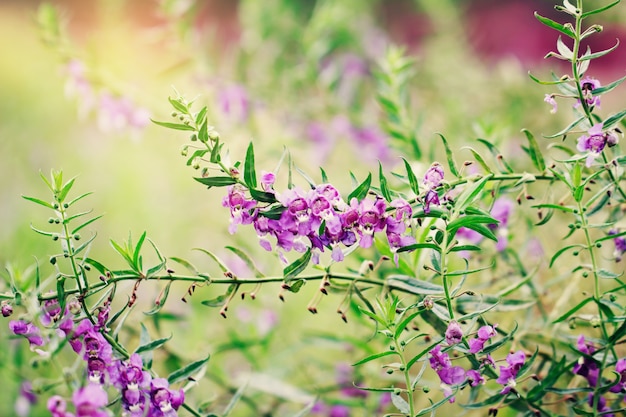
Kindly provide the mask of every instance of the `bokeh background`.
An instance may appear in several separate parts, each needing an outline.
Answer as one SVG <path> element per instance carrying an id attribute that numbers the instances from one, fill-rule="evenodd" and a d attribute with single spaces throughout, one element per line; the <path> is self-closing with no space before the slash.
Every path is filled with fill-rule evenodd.
<path id="1" fill-rule="evenodd" d="M 542 59 L 555 45 L 556 35 L 533 18 L 533 10 L 558 20 L 551 1 L 539 0 L 348 0 L 340 2 L 305 0 L 230 1 L 154 0 L 50 1 L 59 14 L 60 37 L 50 36 L 50 25 L 38 12 L 41 1 L 1 0 L 0 5 L 0 262 L 7 276 L 25 280 L 27 269 L 39 261 L 44 275 L 53 273 L 46 260 L 57 250 L 53 242 L 31 231 L 29 225 L 47 227 L 48 212 L 20 198 L 26 195 L 49 199 L 39 175 L 62 169 L 67 179 L 77 176 L 76 192 L 95 192 L 80 205 L 104 216 L 84 232 L 99 234 L 89 254 L 112 268 L 123 266 L 108 243 L 146 232 L 166 256 L 180 256 L 210 270 L 215 266 L 191 248 L 202 247 L 224 256 L 236 269 L 237 263 L 223 247 L 231 244 L 258 255 L 258 263 L 270 274 L 282 270 L 275 256 L 259 251 L 253 231 L 228 235 L 228 212 L 220 206 L 224 190 L 206 190 L 190 178 L 196 174 L 179 154 L 187 136 L 152 125 L 147 118 L 170 121 L 168 98 L 179 93 L 209 107 L 209 115 L 234 159 L 242 159 L 250 139 L 256 144 L 258 169 L 274 170 L 286 146 L 296 165 L 317 181 L 321 164 L 333 182 L 349 193 L 349 171 L 361 178 L 383 161 L 389 170 L 401 163 L 400 154 L 380 130 L 381 112 L 376 103 L 372 73 L 390 44 L 403 45 L 416 62 L 406 90 L 411 99 L 411 117 L 418 121 L 418 137 L 427 156 L 416 164 L 424 169 L 441 154 L 434 132 L 442 132 L 457 150 L 479 137 L 490 139 L 508 153 L 517 151 L 524 126 L 539 135 L 559 129 L 569 120 L 566 112 L 548 115 L 549 107 L 542 99 L 549 90 L 532 82 L 527 71 L 545 78 L 568 71 L 561 61 Z M 196 310 L 179 301 L 187 288 L 175 285 L 171 310 L 190 319 L 171 341 L 171 351 L 181 358 L 196 358 L 210 350 L 231 352 L 212 379 L 236 388 L 239 384 L 231 377 L 243 368 L 281 379 L 296 371 L 310 387 L 319 370 L 313 365 L 298 368 L 302 355 L 318 355 L 323 369 L 333 369 L 335 362 L 354 360 L 337 339 L 305 339 L 332 326 L 342 326 L 334 312 L 341 297 L 324 301 L 319 316 L 311 316 L 303 307 L 315 289 L 291 296 L 291 303 L 278 304 L 275 289 L 269 287 L 253 306 L 243 303 L 225 323 L 213 309 Z M 612 47 L 616 38 L 625 39 L 626 6 L 603 17 L 604 32 L 591 40 L 592 51 Z M 616 52 L 594 62 L 589 74 L 608 81 L 625 75 L 626 55 L 621 46 Z M 268 322 L 278 327 L 272 340 L 246 357 L 223 341 L 263 331 Z M 3 352 L 3 377 L 17 382 L 0 394 L 0 414 L 9 415 L 19 387 L 10 363 L 12 351 Z M 624 104 L 619 93 L 603 100 L 605 109 Z M 358 339 L 367 333 L 353 324 L 341 331 Z M 140 299 L 149 303 L 158 290 L 145 288 Z M 322 347 L 334 353 L 320 356 Z M 588 1 L 589 8 L 604 2 Z"/>

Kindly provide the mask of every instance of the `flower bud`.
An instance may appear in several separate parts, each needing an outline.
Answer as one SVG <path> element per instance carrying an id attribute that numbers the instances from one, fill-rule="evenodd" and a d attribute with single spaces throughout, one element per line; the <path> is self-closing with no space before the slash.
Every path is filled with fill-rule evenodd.
<path id="1" fill-rule="evenodd" d="M 208 133 L 208 136 L 211 141 L 217 141 L 220 137 L 219 133 L 218 132 L 213 130 Z"/>
<path id="2" fill-rule="evenodd" d="M 426 310 L 430 310 L 434 307 L 434 303 L 432 299 L 428 297 L 425 297 L 423 301 L 423 305 Z"/>
<path id="3" fill-rule="evenodd" d="M 12 306 L 8 303 L 7 302 L 3 302 L 0 308 L 3 317 L 8 317 L 12 315 L 13 311 L 13 310 Z"/>

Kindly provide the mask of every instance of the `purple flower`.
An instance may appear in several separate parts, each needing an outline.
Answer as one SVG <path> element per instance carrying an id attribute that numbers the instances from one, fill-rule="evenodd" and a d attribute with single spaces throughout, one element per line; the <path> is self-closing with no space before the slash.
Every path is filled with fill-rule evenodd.
<path id="1" fill-rule="evenodd" d="M 229 232 L 232 234 L 236 233 L 237 225 L 242 224 L 251 224 L 255 217 L 256 212 L 251 212 L 251 210 L 255 209 L 257 204 L 255 200 L 247 198 L 245 195 L 244 188 L 238 185 L 233 185 L 228 188 L 228 195 L 222 200 L 222 206 L 229 208 L 231 215 L 229 228 Z"/>
<path id="2" fill-rule="evenodd" d="M 12 305 L 5 301 L 3 301 L 0 308 L 1 312 L 3 317 L 8 317 L 12 315 L 13 313 L 13 309 Z"/>
<path id="3" fill-rule="evenodd" d="M 385 215 L 386 203 L 384 199 L 380 198 L 376 198 L 376 200 L 365 199 L 360 202 L 359 205 L 360 216 L 358 222 L 359 227 L 358 232 L 360 236 L 359 245 L 363 248 L 368 248 L 372 245 L 374 233 L 384 230 L 385 224 Z"/>
<path id="4" fill-rule="evenodd" d="M 33 391 L 31 383 L 25 380 L 20 387 L 20 392 L 18 397 L 15 402 L 15 406 L 14 407 L 17 415 L 21 417 L 25 417 L 29 415 L 31 406 L 37 403 L 37 397 Z"/>
<path id="5" fill-rule="evenodd" d="M 58 395 L 53 395 L 55 396 L 50 397 L 47 403 L 47 408 L 50 412 L 53 417 L 73 417 L 73 414 L 66 411 L 67 406 L 66 402 L 63 398 Z"/>
<path id="6" fill-rule="evenodd" d="M 21 320 L 14 320 L 9 322 L 9 327 L 14 334 L 26 337 L 32 347 L 35 346 L 41 346 L 44 344 L 44 340 L 40 333 L 40 329 L 31 323 Z"/>
<path id="7" fill-rule="evenodd" d="M 73 402 L 75 407 L 76 417 L 108 417 L 108 413 L 101 409 L 106 406 L 108 402 L 108 398 L 107 394 L 99 384 L 88 384 L 88 385 L 75 391 L 72 397 Z"/>
<path id="8" fill-rule="evenodd" d="M 60 305 L 58 299 L 50 299 L 43 302 L 42 310 L 43 314 L 41 317 L 41 321 L 46 327 L 56 322 L 61 319 L 62 313 Z"/>
<path id="9" fill-rule="evenodd" d="M 549 104 L 552 105 L 552 108 L 550 112 L 551 113 L 553 114 L 557 112 L 558 108 L 558 107 L 557 103 L 552 94 L 545 94 L 544 101 Z"/>
<path id="10" fill-rule="evenodd" d="M 514 388 L 516 384 L 515 380 L 521 368 L 525 361 L 525 355 L 523 351 L 519 350 L 519 351 L 509 354 L 506 359 L 508 366 L 500 366 L 500 376 L 495 381 L 505 386 L 504 387 L 500 394 L 507 394 L 510 390 Z"/>
<path id="11" fill-rule="evenodd" d="M 477 333 L 477 338 L 472 339 L 468 342 L 470 347 L 469 352 L 474 354 L 479 352 L 484 348 L 484 344 L 492 337 L 496 335 L 495 326 L 485 325 L 480 328 Z"/>
<path id="12" fill-rule="evenodd" d="M 350 415 L 350 408 L 344 405 L 336 405 L 332 406 L 329 412 L 328 417 L 349 417 Z"/>
<path id="13" fill-rule="evenodd" d="M 275 175 L 273 172 L 269 172 L 263 171 L 261 174 L 261 184 L 262 188 L 264 191 L 274 193 L 273 186 L 275 182 Z"/>
<path id="14" fill-rule="evenodd" d="M 169 388 L 169 384 L 167 380 L 163 378 L 158 378 L 151 381 L 151 387 L 150 396 L 152 407 L 151 413 L 149 415 L 153 417 L 169 417 L 177 415 L 175 411 L 184 403 L 184 393 L 182 389 L 174 391 Z"/>
<path id="15" fill-rule="evenodd" d="M 361 152 L 361 155 L 368 157 L 374 161 L 378 160 L 383 162 L 387 162 L 391 160 L 390 152 L 386 136 L 376 127 L 353 127 L 350 130 L 351 137 Z"/>
<path id="16" fill-rule="evenodd" d="M 446 396 L 451 396 L 453 393 L 449 385 L 458 385 L 464 383 L 466 376 L 466 372 L 461 366 L 452 366 L 451 362 L 447 353 L 441 353 L 441 345 L 438 345 L 430 351 L 430 355 L 429 362 L 431 367 L 438 375 L 442 383 L 442 387 Z M 450 397 L 450 402 L 454 402 L 454 397 Z"/>
<path id="17" fill-rule="evenodd" d="M 581 80 L 581 88 L 586 104 L 590 107 L 595 106 L 600 107 L 600 96 L 593 96 L 593 91 L 601 87 L 601 84 L 599 80 L 592 78 L 587 76 Z M 580 101 L 576 105 L 576 107 L 580 105 Z"/>
<path id="18" fill-rule="evenodd" d="M 466 372 L 466 375 L 471 386 L 474 387 L 480 385 L 485 384 L 485 380 L 483 376 L 477 370 L 471 369 Z"/>
<path id="19" fill-rule="evenodd" d="M 146 109 L 137 107 L 126 97 L 117 97 L 107 93 L 100 95 L 100 100 L 98 112 L 98 125 L 101 130 L 105 132 L 114 131 L 119 131 L 129 127 L 132 128 L 141 129 L 147 126 L 150 120 L 150 114 Z"/>
<path id="20" fill-rule="evenodd" d="M 610 388 L 610 391 L 616 393 L 622 392 L 626 392 L 626 359 L 622 358 L 623 359 L 618 360 L 615 366 L 615 371 L 620 375 L 620 379 L 618 383 L 614 386 Z"/>
<path id="21" fill-rule="evenodd" d="M 586 166 L 590 167 L 597 156 L 599 156 L 607 145 L 610 147 L 618 143 L 618 137 L 613 131 L 609 132 L 603 132 L 603 123 L 597 123 L 588 130 L 588 135 L 581 136 L 578 140 L 577 149 L 581 152 L 589 152 L 586 161 Z"/>
<path id="22" fill-rule="evenodd" d="M 623 254 L 626 253 L 626 236 L 617 236 L 613 240 L 615 247 L 614 253 L 615 259 L 617 262 L 621 261 Z M 619 233 L 619 231 L 615 229 L 611 229 L 608 233 L 610 235 L 615 235 Z"/>
<path id="23" fill-rule="evenodd" d="M 428 190 L 432 190 L 441 186 L 443 182 L 444 176 L 444 172 L 443 168 L 439 163 L 435 162 L 429 168 L 426 172 L 423 179 L 423 184 Z"/>
<path id="24" fill-rule="evenodd" d="M 448 345 L 453 345 L 457 344 L 461 342 L 463 337 L 463 332 L 459 324 L 453 319 L 449 324 L 445 333 L 445 338 Z"/>
<path id="25" fill-rule="evenodd" d="M 584 335 L 580 335 L 577 341 L 577 347 L 580 352 L 586 355 L 580 358 L 573 369 L 573 373 L 584 377 L 588 382 L 589 386 L 594 387 L 596 386 L 599 378 L 600 372 L 599 366 L 592 356 L 595 351 L 595 347 L 593 345 L 586 342 Z"/>

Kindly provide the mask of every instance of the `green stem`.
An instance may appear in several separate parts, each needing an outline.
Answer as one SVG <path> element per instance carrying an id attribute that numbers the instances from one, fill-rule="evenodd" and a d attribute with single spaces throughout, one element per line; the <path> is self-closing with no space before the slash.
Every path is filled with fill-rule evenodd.
<path id="1" fill-rule="evenodd" d="M 399 354 L 403 373 L 405 381 L 407 393 L 407 400 L 409 407 L 411 417 L 415 416 L 415 406 L 413 398 L 413 390 L 410 375 L 410 371 L 407 366 L 407 362 L 404 356 L 404 347 L 399 343 L 398 338 L 394 337 L 394 345 L 396 350 Z"/>

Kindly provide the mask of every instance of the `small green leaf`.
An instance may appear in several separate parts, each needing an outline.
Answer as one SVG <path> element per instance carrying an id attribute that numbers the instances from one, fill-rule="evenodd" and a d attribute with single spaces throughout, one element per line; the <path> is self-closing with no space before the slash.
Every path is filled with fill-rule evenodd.
<path id="1" fill-rule="evenodd" d="M 189 125 L 183 124 L 156 121 L 152 119 L 151 120 L 152 122 L 160 126 L 167 128 L 176 130 L 191 131 L 195 131 L 195 128 Z"/>
<path id="2" fill-rule="evenodd" d="M 193 249 L 201 252 L 204 253 L 213 259 L 218 265 L 224 274 L 225 273 L 229 271 L 229 269 L 226 265 L 218 256 L 211 252 L 207 250 L 200 248 L 195 248 Z"/>
<path id="3" fill-rule="evenodd" d="M 210 354 L 206 358 L 191 363 L 186 366 L 171 373 L 167 378 L 169 384 L 173 384 L 189 377 L 195 373 L 200 371 L 201 368 L 206 365 L 206 364 L 210 358 Z"/>
<path id="4" fill-rule="evenodd" d="M 71 189 L 75 181 L 75 178 L 73 178 L 67 182 L 61 189 L 56 197 L 59 202 L 64 202 L 65 198 Z"/>
<path id="5" fill-rule="evenodd" d="M 526 129 L 522 129 L 522 131 L 526 136 L 529 142 L 529 149 L 528 147 L 529 154 L 535 166 L 541 173 L 546 169 L 546 165 L 540 149 L 537 142 L 531 132 Z"/>
<path id="6" fill-rule="evenodd" d="M 99 215 L 83 223 L 72 230 L 71 233 L 72 235 L 76 233 L 80 230 L 92 223 L 103 217 L 103 215 Z"/>
<path id="7" fill-rule="evenodd" d="M 69 202 L 67 203 L 69 207 L 83 198 L 92 194 L 94 193 L 92 192 L 87 192 L 85 193 L 80 195 Z"/>
<path id="8" fill-rule="evenodd" d="M 553 324 L 555 324 L 563 321 L 568 319 L 569 317 L 588 303 L 594 299 L 590 297 L 583 300 L 566 312 L 553 321 Z"/>
<path id="9" fill-rule="evenodd" d="M 207 110 L 208 110 L 207 106 L 205 106 L 196 114 L 195 121 L 196 125 L 200 125 L 202 124 L 206 125 L 206 119 Z"/>
<path id="10" fill-rule="evenodd" d="M 152 351 L 162 346 L 163 345 L 172 338 L 172 335 L 168 336 L 170 337 L 158 339 L 147 342 L 149 343 L 141 344 L 135 351 L 135 353 L 140 354 L 146 352 Z"/>
<path id="11" fill-rule="evenodd" d="M 365 198 L 371 186 L 371 173 L 369 173 L 366 179 L 348 195 L 347 199 L 348 203 L 355 197 L 359 202 Z"/>
<path id="12" fill-rule="evenodd" d="M 413 192 L 416 196 L 419 195 L 419 182 L 410 165 L 406 159 L 402 158 L 404 162 L 405 168 L 407 172 L 407 179 L 408 177 L 410 187 Z"/>
<path id="13" fill-rule="evenodd" d="M 542 16 L 535 12 L 534 14 L 537 19 L 543 24 L 564 34 L 573 39 L 576 37 L 573 31 L 563 25 L 548 18 Z"/>
<path id="14" fill-rule="evenodd" d="M 168 96 L 168 100 L 173 107 L 178 111 L 185 114 L 189 114 L 189 110 L 188 106 L 182 103 L 180 99 L 174 99 Z"/>
<path id="15" fill-rule="evenodd" d="M 31 224 L 30 227 L 32 230 L 36 232 L 45 236 L 50 236 L 57 235 L 57 233 L 53 232 L 48 232 L 41 230 L 40 230 L 36 228 Z"/>
<path id="16" fill-rule="evenodd" d="M 255 160 L 253 143 L 250 142 L 246 152 L 246 156 L 244 166 L 244 181 L 247 186 L 252 189 L 257 188 L 257 179 L 255 167 Z"/>
<path id="17" fill-rule="evenodd" d="M 615 50 L 619 45 L 619 38 L 618 40 L 617 38 L 616 43 L 613 47 L 594 53 L 588 55 L 586 54 L 580 57 L 579 60 L 580 61 L 590 60 L 598 58 L 607 54 Z M 596 91 L 592 91 L 593 94 Z"/>
<path id="18" fill-rule="evenodd" d="M 222 187 L 235 184 L 237 183 L 237 180 L 231 177 L 221 176 L 219 177 L 194 177 L 195 180 L 209 187 Z"/>
<path id="19" fill-rule="evenodd" d="M 358 366 L 376 359 L 387 356 L 392 355 L 398 355 L 400 354 L 396 351 L 386 351 L 382 352 L 370 355 L 360 360 L 353 364 L 351 365 L 354 366 Z"/>
<path id="20" fill-rule="evenodd" d="M 623 82 L 626 80 L 626 76 L 623 77 L 611 83 L 604 86 L 593 89 L 592 92 L 593 96 L 598 96 L 613 90 Z"/>
<path id="21" fill-rule="evenodd" d="M 391 400 L 393 405 L 404 415 L 410 415 L 410 407 L 407 401 L 403 398 L 401 396 L 399 393 L 393 392 L 391 395 Z"/>
<path id="22" fill-rule="evenodd" d="M 549 139 L 554 138 L 565 135 L 566 134 L 576 127 L 579 123 L 587 119 L 586 118 L 585 116 L 580 116 L 579 118 L 575 120 L 562 130 L 554 134 L 546 136 L 544 134 L 544 137 Z"/>
<path id="23" fill-rule="evenodd" d="M 452 152 L 446 139 L 441 133 L 437 133 L 437 134 L 442 140 L 444 146 L 448 164 L 450 171 L 455 177 L 460 178 L 459 173 L 454 160 Z"/>
<path id="24" fill-rule="evenodd" d="M 250 188 L 249 191 L 252 198 L 257 201 L 271 204 L 277 202 L 275 194 L 270 192 L 266 192 Z"/>
<path id="25" fill-rule="evenodd" d="M 585 246 L 581 244 L 572 244 L 574 245 L 569 245 L 559 249 L 552 257 L 550 261 L 549 266 L 551 268 L 556 260 L 564 253 L 569 250 L 577 248 L 585 249 Z"/>
<path id="26" fill-rule="evenodd" d="M 603 129 L 608 129 L 612 127 L 616 124 L 620 122 L 626 115 L 626 110 L 622 110 L 622 111 L 607 118 L 607 119 L 602 122 L 603 124 Z"/>
<path id="27" fill-rule="evenodd" d="M 390 275 L 387 280 L 387 284 L 392 288 L 396 288 L 413 294 L 422 295 L 440 295 L 444 293 L 444 288 L 440 285 L 418 279 L 414 277 L 402 275 Z"/>
<path id="28" fill-rule="evenodd" d="M 22 195 L 22 199 L 23 198 L 30 201 L 35 203 L 41 205 L 50 209 L 54 209 L 53 205 L 45 201 L 38 199 L 39 198 L 30 197 Z"/>
<path id="29" fill-rule="evenodd" d="M 421 249 L 433 249 L 440 252 L 441 248 L 435 244 L 431 243 L 417 243 L 409 245 L 398 248 L 397 252 L 406 252 Z"/>
<path id="30" fill-rule="evenodd" d="M 493 176 L 490 174 L 484 176 L 477 181 L 473 182 L 468 182 L 466 187 L 461 194 L 457 197 L 455 205 L 455 210 L 459 211 L 464 210 L 473 203 L 480 194 L 488 182 Z"/>
<path id="31" fill-rule="evenodd" d="M 389 190 L 386 177 L 384 175 L 382 165 L 379 160 L 379 174 L 380 190 L 383 197 L 384 197 L 387 202 L 391 202 L 392 198 Z"/>
<path id="32" fill-rule="evenodd" d="M 154 315 L 161 311 L 161 310 L 165 304 L 169 295 L 170 289 L 173 282 L 174 281 L 169 281 L 163 290 L 162 294 L 159 299 L 157 304 L 155 301 L 154 307 L 150 310 L 143 313 L 146 315 L 150 315 L 148 316 Z"/>
<path id="33" fill-rule="evenodd" d="M 600 13 L 613 7 L 620 3 L 621 0 L 617 0 L 607 5 L 594 10 L 582 13 L 581 18 L 583 19 L 591 15 L 595 14 Z"/>
<path id="34" fill-rule="evenodd" d="M 245 383 L 241 386 L 240 386 L 228 403 L 221 415 L 221 417 L 226 417 L 230 414 L 237 404 L 241 398 L 244 392 L 247 387 L 247 383 Z"/>
<path id="35" fill-rule="evenodd" d="M 261 278 L 265 276 L 258 268 L 252 258 L 247 254 L 241 250 L 237 248 L 229 246 L 224 247 L 229 250 L 238 256 L 254 274 L 255 278 Z"/>
<path id="36" fill-rule="evenodd" d="M 208 121 L 205 119 L 200 126 L 200 127 L 198 131 L 198 140 L 203 143 L 204 143 L 208 142 L 209 138 L 208 137 Z M 208 149 L 203 149 L 203 154 L 209 151 L 208 150 Z"/>
<path id="37" fill-rule="evenodd" d="M 311 259 L 312 253 L 309 247 L 306 252 L 299 258 L 283 269 L 283 273 L 286 283 L 294 278 L 306 268 Z"/>

